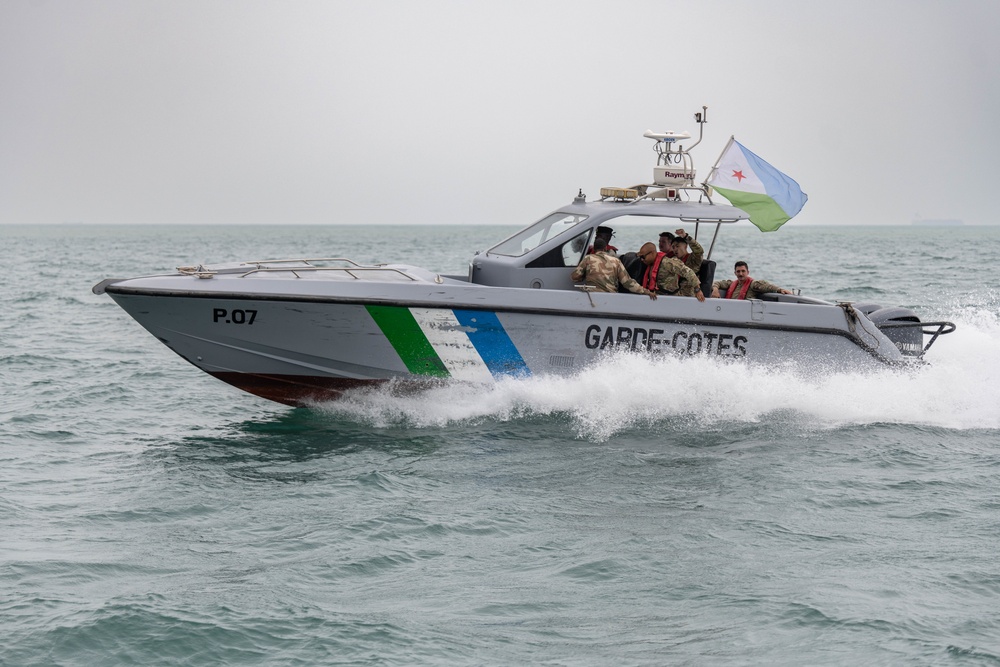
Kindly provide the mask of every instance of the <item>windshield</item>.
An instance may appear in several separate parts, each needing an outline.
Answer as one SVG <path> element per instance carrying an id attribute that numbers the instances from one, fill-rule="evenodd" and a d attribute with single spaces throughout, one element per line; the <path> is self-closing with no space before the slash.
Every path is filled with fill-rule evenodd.
<path id="1" fill-rule="evenodd" d="M 521 256 L 549 240 L 574 227 L 589 216 L 584 215 L 556 213 L 543 219 L 490 249 L 487 253 L 517 257 Z"/>

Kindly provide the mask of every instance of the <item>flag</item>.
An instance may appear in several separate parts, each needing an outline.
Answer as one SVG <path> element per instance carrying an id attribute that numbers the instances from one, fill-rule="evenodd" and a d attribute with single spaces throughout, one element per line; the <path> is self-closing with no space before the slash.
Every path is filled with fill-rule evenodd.
<path id="1" fill-rule="evenodd" d="M 809 198 L 801 190 L 797 182 L 779 171 L 731 137 L 729 143 L 718 161 L 714 172 L 707 182 L 735 206 L 747 212 L 752 223 L 765 232 L 774 231 L 798 213 Z"/>

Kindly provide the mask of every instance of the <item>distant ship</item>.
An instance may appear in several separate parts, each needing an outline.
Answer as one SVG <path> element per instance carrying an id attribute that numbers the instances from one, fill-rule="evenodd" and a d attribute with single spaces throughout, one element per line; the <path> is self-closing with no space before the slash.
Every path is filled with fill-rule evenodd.
<path id="1" fill-rule="evenodd" d="M 961 226 L 965 223 L 960 219 L 937 219 L 916 217 L 912 222 L 913 225 L 922 226 L 933 226 L 937 227 L 948 226 Z"/>

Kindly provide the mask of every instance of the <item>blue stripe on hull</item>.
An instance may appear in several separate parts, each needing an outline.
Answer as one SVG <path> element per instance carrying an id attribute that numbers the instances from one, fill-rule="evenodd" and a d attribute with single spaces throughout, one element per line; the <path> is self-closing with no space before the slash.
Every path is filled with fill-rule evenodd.
<path id="1" fill-rule="evenodd" d="M 459 323 L 464 327 L 468 327 L 468 337 L 494 377 L 509 376 L 529 376 L 531 372 L 494 312 L 465 310 L 453 310 Z"/>

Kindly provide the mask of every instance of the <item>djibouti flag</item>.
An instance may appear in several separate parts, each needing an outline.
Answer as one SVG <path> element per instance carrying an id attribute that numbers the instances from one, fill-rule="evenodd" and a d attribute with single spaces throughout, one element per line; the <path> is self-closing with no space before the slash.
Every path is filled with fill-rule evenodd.
<path id="1" fill-rule="evenodd" d="M 748 213 L 751 221 L 763 232 L 774 231 L 798 213 L 809 198 L 801 190 L 798 183 L 769 164 L 731 137 L 729 143 L 718 160 L 708 183 L 734 205 Z"/>

